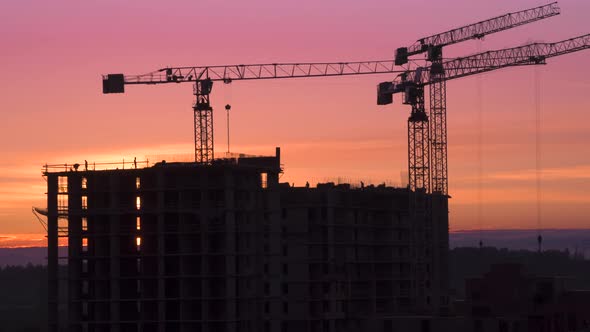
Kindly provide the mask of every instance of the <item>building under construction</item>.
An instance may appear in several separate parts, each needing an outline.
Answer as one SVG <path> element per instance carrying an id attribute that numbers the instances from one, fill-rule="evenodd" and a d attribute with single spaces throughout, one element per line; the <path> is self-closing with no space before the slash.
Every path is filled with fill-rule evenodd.
<path id="1" fill-rule="evenodd" d="M 151 166 L 98 170 L 83 166 L 46 168 L 48 204 L 49 331 L 94 331 L 312 332 L 363 331 L 389 331 L 403 317 L 418 316 L 416 330 L 428 331 L 432 317 L 444 315 L 449 308 L 447 275 L 448 227 L 447 196 L 418 194 L 405 188 L 325 183 L 312 187 L 296 187 L 278 181 L 281 169 L 279 148 L 274 156 L 219 159 L 210 164 L 161 162 Z M 58 239 L 67 237 L 68 257 L 58 257 Z"/>

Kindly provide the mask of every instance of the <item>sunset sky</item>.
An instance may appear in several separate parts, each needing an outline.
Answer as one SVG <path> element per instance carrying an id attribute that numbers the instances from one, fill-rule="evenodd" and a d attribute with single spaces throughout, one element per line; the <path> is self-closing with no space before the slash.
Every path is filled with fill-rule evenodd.
<path id="1" fill-rule="evenodd" d="M 502 14 L 549 3 L 535 0 L 510 1 L 436 0 L 396 1 L 305 0 L 295 1 L 146 1 L 51 1 L 11 0 L 0 3 L 0 127 L 0 247 L 37 244 L 44 230 L 31 213 L 31 206 L 45 207 L 45 182 L 40 173 L 44 163 L 130 160 L 168 154 L 190 154 L 193 148 L 192 85 L 132 86 L 123 95 L 102 95 L 100 74 L 115 73 L 140 74 L 168 66 L 263 63 L 379 60 L 392 59 L 396 47 L 407 46 L 422 37 Z M 448 124 L 451 230 L 537 228 L 535 178 L 535 71 L 540 79 L 541 93 L 542 228 L 590 228 L 590 198 L 590 50 L 547 60 L 548 66 L 505 69 L 475 77 L 461 79 L 448 84 Z M 310 182 L 343 180 L 399 184 L 407 168 L 407 119 L 410 109 L 396 100 L 392 106 L 376 106 L 376 84 L 394 78 L 389 75 L 370 76 L 236 82 L 230 85 L 216 84 L 211 98 L 215 112 L 216 152 L 226 150 L 225 104 L 232 104 L 231 127 L 232 152 L 273 155 L 275 146 L 281 146 L 285 172 L 282 180 L 301 185 Z M 468 42 L 447 48 L 445 58 L 539 41 L 553 42 L 589 33 L 590 0 L 562 0 L 560 16 L 486 37 L 483 42 Z M 485 218 L 477 221 L 477 170 L 478 104 L 483 112 L 483 189 L 481 205 Z"/>

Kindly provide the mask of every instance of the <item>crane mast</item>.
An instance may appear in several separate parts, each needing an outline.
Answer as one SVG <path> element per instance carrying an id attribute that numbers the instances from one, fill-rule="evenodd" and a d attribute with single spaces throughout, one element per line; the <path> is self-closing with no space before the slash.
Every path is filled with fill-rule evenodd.
<path id="1" fill-rule="evenodd" d="M 430 177 L 429 168 L 431 155 L 428 146 L 428 142 L 430 142 L 430 133 L 427 112 L 426 114 L 423 86 L 416 86 L 413 90 L 405 95 L 404 104 L 408 104 L 412 107 L 410 116 L 408 119 L 408 154 L 409 176 L 409 186 L 415 190 L 419 188 L 430 188 Z"/>
<path id="2" fill-rule="evenodd" d="M 442 57 L 433 61 L 433 65 L 440 65 L 435 67 L 431 75 L 432 79 L 429 93 L 430 99 L 431 137 L 432 171 L 432 192 L 444 195 L 448 195 L 448 177 L 447 154 L 447 137 L 446 108 L 446 80 L 444 68 L 441 63 Z"/>
<path id="3" fill-rule="evenodd" d="M 193 92 L 195 96 L 195 102 L 193 106 L 194 116 L 195 161 L 206 164 L 211 163 L 214 159 L 213 130 L 213 110 L 210 103 L 210 95 L 213 83 L 210 79 L 206 79 L 195 82 Z"/>

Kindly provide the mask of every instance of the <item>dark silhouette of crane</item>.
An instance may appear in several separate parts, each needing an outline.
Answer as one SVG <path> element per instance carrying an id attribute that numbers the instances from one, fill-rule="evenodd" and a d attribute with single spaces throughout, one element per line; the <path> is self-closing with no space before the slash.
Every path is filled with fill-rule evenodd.
<path id="1" fill-rule="evenodd" d="M 432 193 L 448 194 L 447 137 L 446 112 L 446 83 L 448 79 L 445 70 L 443 55 L 443 47 L 469 40 L 480 39 L 487 35 L 516 27 L 558 15 L 560 11 L 556 1 L 549 4 L 503 15 L 461 27 L 420 39 L 414 44 L 409 47 L 404 47 L 396 49 L 395 60 L 396 65 L 405 65 L 411 56 L 427 53 L 426 60 L 431 63 L 429 70 L 429 101 L 430 111 L 428 115 L 422 108 L 424 102 L 423 85 L 414 90 L 418 95 L 412 97 L 417 108 L 413 108 L 412 115 L 408 121 L 409 135 L 409 150 L 411 150 L 409 161 L 410 186 L 414 188 L 424 188 L 428 193 L 432 184 Z"/>
<path id="2" fill-rule="evenodd" d="M 126 85 L 143 85 L 177 83 L 194 83 L 195 102 L 193 106 L 194 118 L 195 162 L 209 164 L 214 160 L 213 127 L 213 110 L 209 101 L 214 80 L 229 83 L 235 80 L 253 80 L 287 78 L 342 76 L 376 74 L 400 73 L 394 81 L 380 83 L 378 91 L 378 105 L 392 104 L 393 94 L 404 93 L 403 103 L 411 105 L 412 109 L 408 122 L 408 143 L 409 187 L 414 191 L 447 195 L 448 187 L 446 104 L 446 81 L 502 68 L 516 66 L 545 64 L 546 58 L 576 51 L 587 48 L 587 37 L 583 36 L 552 44 L 532 44 L 520 47 L 482 53 L 450 60 L 442 58 L 443 47 L 469 40 L 482 38 L 487 35 L 545 19 L 560 14 L 560 9 L 556 2 L 545 5 L 507 14 L 420 39 L 412 46 L 397 49 L 394 60 L 349 62 L 289 63 L 207 66 L 170 67 L 140 75 L 111 74 L 103 76 L 103 93 L 123 93 Z M 400 70 L 398 66 L 417 63 L 409 58 L 424 53 L 428 56 L 424 59 L 429 63 L 411 70 L 410 65 Z M 426 85 L 430 87 L 430 113 L 426 113 L 424 89 Z"/>
<path id="3" fill-rule="evenodd" d="M 445 114 L 433 115 L 432 104 L 430 117 L 426 112 L 425 108 L 424 87 L 441 84 L 440 70 L 444 70 L 444 81 L 455 79 L 513 66 L 545 64 L 546 59 L 590 48 L 590 34 L 577 37 L 553 43 L 534 43 L 517 47 L 480 53 L 465 57 L 444 61 L 440 64 L 433 63 L 428 67 L 422 67 L 401 74 L 392 82 L 384 82 L 378 85 L 378 105 L 384 105 L 393 103 L 393 94 L 403 93 L 403 104 L 411 105 L 412 109 L 408 122 L 409 160 L 409 185 L 412 190 L 430 192 L 430 167 L 443 169 L 446 174 L 446 121 L 440 121 L 429 125 L 429 119 L 438 116 L 443 120 L 447 118 Z M 446 175 L 437 178 L 433 173 L 432 177 L 434 184 L 432 192 L 445 195 L 448 187 Z M 444 165 L 435 165 L 443 161 L 434 158 L 431 162 L 429 157 L 432 150 L 442 149 L 441 145 L 444 146 Z M 437 141 L 429 136 L 434 130 L 433 136 L 440 135 L 444 136 L 444 140 Z"/>

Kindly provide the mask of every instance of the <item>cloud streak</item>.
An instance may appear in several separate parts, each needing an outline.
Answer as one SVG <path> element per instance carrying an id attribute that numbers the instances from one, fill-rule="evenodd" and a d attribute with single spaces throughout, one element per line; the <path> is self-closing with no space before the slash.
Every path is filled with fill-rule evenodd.
<path id="1" fill-rule="evenodd" d="M 539 173 L 541 181 L 552 181 L 575 180 L 590 180 L 590 165 L 579 165 L 579 166 L 556 168 L 541 169 Z M 486 176 L 486 179 L 492 181 L 496 180 L 503 181 L 527 181 L 525 182 L 535 181 L 537 172 L 535 169 L 526 169 L 524 170 L 517 170 L 509 172 L 499 172 L 490 174 Z"/>
<path id="2" fill-rule="evenodd" d="M 13 248 L 36 247 L 47 247 L 47 240 L 44 234 L 0 234 L 0 248 Z"/>

